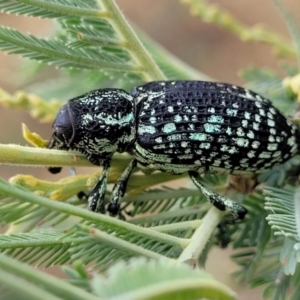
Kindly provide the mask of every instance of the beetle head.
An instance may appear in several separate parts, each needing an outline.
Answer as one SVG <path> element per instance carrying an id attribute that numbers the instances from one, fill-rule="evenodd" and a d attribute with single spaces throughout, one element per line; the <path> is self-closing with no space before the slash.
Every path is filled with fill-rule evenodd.
<path id="1" fill-rule="evenodd" d="M 101 164 L 101 161 L 110 157 L 116 152 L 123 152 L 135 139 L 136 128 L 133 96 L 122 90 L 116 89 L 102 89 L 96 90 L 70 100 L 67 104 L 62 107 L 58 113 L 56 119 L 53 124 L 53 134 L 48 147 L 51 148 L 65 150 L 74 150 L 82 152 L 94 164 Z M 50 172 L 57 170 L 50 170 Z"/>

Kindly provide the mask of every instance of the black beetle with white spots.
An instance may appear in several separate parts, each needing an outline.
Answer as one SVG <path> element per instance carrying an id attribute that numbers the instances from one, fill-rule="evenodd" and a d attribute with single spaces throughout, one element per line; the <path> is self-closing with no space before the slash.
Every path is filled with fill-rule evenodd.
<path id="1" fill-rule="evenodd" d="M 110 214 L 115 215 L 119 212 L 121 199 L 125 193 L 128 179 L 137 164 L 143 167 L 175 174 L 188 173 L 195 184 L 213 205 L 222 210 L 229 210 L 233 215 L 235 220 L 242 220 L 247 212 L 243 206 L 206 188 L 201 182 L 201 174 L 206 172 L 215 173 L 241 174 L 258 173 L 283 163 L 300 152 L 300 129 L 288 119 L 265 98 L 247 89 L 223 83 L 196 81 L 155 81 L 134 88 L 131 93 L 118 89 L 103 89 L 95 90 L 70 100 L 59 111 L 53 125 L 53 134 L 48 147 L 55 149 L 81 151 L 92 164 L 103 166 L 103 173 L 88 198 L 88 210 L 105 213 L 104 199 L 108 174 L 112 157 L 115 152 L 129 152 L 133 158 L 113 188 L 110 202 L 107 209 Z M 60 168 L 48 168 L 53 173 L 59 172 Z"/>

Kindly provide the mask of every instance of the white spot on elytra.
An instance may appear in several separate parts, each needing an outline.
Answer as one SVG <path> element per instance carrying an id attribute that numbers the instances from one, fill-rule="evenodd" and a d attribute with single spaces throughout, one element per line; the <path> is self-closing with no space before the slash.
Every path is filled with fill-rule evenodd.
<path id="1" fill-rule="evenodd" d="M 255 121 L 257 122 L 261 122 L 261 118 L 260 115 L 255 114 Z"/>
<path id="2" fill-rule="evenodd" d="M 173 113 L 174 111 L 174 110 L 173 106 L 168 106 L 167 108 L 168 112 Z"/>
<path id="3" fill-rule="evenodd" d="M 221 129 L 221 125 L 212 124 L 208 123 L 206 123 L 205 122 L 204 127 L 205 132 L 210 133 L 219 132 Z"/>
<path id="4" fill-rule="evenodd" d="M 255 101 L 255 105 L 259 108 L 261 108 L 262 107 L 261 102 L 257 101 Z"/>
<path id="5" fill-rule="evenodd" d="M 258 131 L 259 129 L 259 124 L 255 122 L 253 122 L 253 129 Z"/>
<path id="6" fill-rule="evenodd" d="M 233 131 L 232 133 L 232 128 L 230 127 L 229 126 L 226 130 L 226 134 L 228 135 L 232 135 Z"/>
<path id="7" fill-rule="evenodd" d="M 198 120 L 197 115 L 192 115 L 191 117 L 191 121 L 195 122 L 196 121 Z"/>
<path id="8" fill-rule="evenodd" d="M 254 139 L 255 137 L 254 132 L 250 130 L 249 131 L 247 134 L 247 137 L 251 138 L 249 139 Z"/>
<path id="9" fill-rule="evenodd" d="M 259 158 L 270 158 L 271 157 L 270 152 L 266 152 L 264 151 L 259 154 Z"/>
<path id="10" fill-rule="evenodd" d="M 275 139 L 273 135 L 270 135 L 268 139 L 268 141 L 272 143 L 275 142 Z"/>
<path id="11" fill-rule="evenodd" d="M 175 115 L 174 117 L 174 121 L 177 122 L 181 122 L 182 121 L 182 117 L 179 115 Z"/>
<path id="12" fill-rule="evenodd" d="M 229 146 L 228 153 L 232 154 L 237 153 L 238 153 L 238 149 L 236 147 L 232 146 L 230 148 Z"/>
<path id="13" fill-rule="evenodd" d="M 264 109 L 259 109 L 259 112 L 261 116 L 266 116 L 265 111 Z"/>
<path id="14" fill-rule="evenodd" d="M 290 146 L 293 146 L 295 143 L 295 137 L 293 136 L 291 137 L 287 140 L 287 144 Z"/>
<path id="15" fill-rule="evenodd" d="M 250 120 L 251 116 L 251 114 L 250 113 L 246 111 L 244 114 L 244 118 L 247 120 Z"/>
<path id="16" fill-rule="evenodd" d="M 269 151 L 273 151 L 277 150 L 278 145 L 275 143 L 269 143 L 267 147 L 267 148 Z"/>
<path id="17" fill-rule="evenodd" d="M 208 118 L 208 122 L 213 123 L 222 123 L 220 124 L 224 123 L 224 118 L 221 116 L 215 115 L 213 115 Z"/>
<path id="18" fill-rule="evenodd" d="M 194 140 L 202 141 L 206 141 L 208 139 L 208 135 L 204 133 L 192 133 L 189 135 L 189 139 Z"/>
<path id="19" fill-rule="evenodd" d="M 247 127 L 248 125 L 248 121 L 244 119 L 242 121 L 242 125 L 243 127 Z"/>
<path id="20" fill-rule="evenodd" d="M 202 149 L 210 149 L 211 144 L 209 143 L 201 143 L 199 147 Z"/>
<path id="21" fill-rule="evenodd" d="M 252 150 L 248 152 L 247 155 L 249 158 L 254 158 L 256 156 L 256 152 Z"/>
<path id="22" fill-rule="evenodd" d="M 275 122 L 272 120 L 268 119 L 267 122 L 268 126 L 273 127 L 275 126 Z"/>
<path id="23" fill-rule="evenodd" d="M 244 130 L 240 127 L 237 129 L 237 135 L 240 136 L 244 136 L 245 134 Z"/>
<path id="24" fill-rule="evenodd" d="M 176 131 L 176 125 L 173 123 L 168 123 L 164 125 L 162 131 L 165 133 L 169 133 L 175 131 Z"/>
<path id="25" fill-rule="evenodd" d="M 194 124 L 188 124 L 188 129 L 191 130 L 195 130 L 195 128 Z"/>
<path id="26" fill-rule="evenodd" d="M 236 116 L 238 112 L 239 111 L 235 109 L 231 109 L 227 108 L 226 110 L 226 114 L 229 116 Z"/>
<path id="27" fill-rule="evenodd" d="M 138 127 L 138 133 L 141 134 L 147 133 L 152 134 L 154 134 L 156 131 L 155 127 L 151 126 L 142 125 Z"/>
<path id="28" fill-rule="evenodd" d="M 273 153 L 272 156 L 273 157 L 277 157 L 281 155 L 281 151 L 277 151 Z"/>
<path id="29" fill-rule="evenodd" d="M 155 117 L 150 117 L 149 121 L 151 122 L 149 123 L 155 124 L 157 122 L 157 118 Z"/>
<path id="30" fill-rule="evenodd" d="M 270 131 L 270 132 L 272 135 L 276 135 L 276 129 L 275 128 L 271 128 Z"/>
<path id="31" fill-rule="evenodd" d="M 258 148 L 260 144 L 261 143 L 257 141 L 253 141 L 252 144 L 252 148 L 254 149 L 258 149 Z"/>

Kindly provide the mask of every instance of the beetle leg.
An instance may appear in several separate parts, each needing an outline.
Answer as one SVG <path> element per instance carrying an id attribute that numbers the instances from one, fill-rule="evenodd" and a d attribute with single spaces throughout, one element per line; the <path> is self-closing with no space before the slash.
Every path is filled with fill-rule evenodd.
<path id="1" fill-rule="evenodd" d="M 235 223 L 239 221 L 243 220 L 247 212 L 246 208 L 235 202 L 226 197 L 220 195 L 208 189 L 201 183 L 201 179 L 200 175 L 196 172 L 192 171 L 189 172 L 190 177 L 194 183 L 201 191 L 210 203 L 220 210 L 223 211 L 228 211 L 233 215 L 233 219 L 225 223 Z"/>
<path id="2" fill-rule="evenodd" d="M 107 209 L 112 216 L 117 215 L 120 209 L 120 200 L 124 195 L 125 194 L 128 180 L 132 172 L 136 166 L 137 162 L 134 158 L 126 168 L 115 184 L 113 188 L 111 197 L 110 202 Z"/>
<path id="3" fill-rule="evenodd" d="M 88 210 L 90 210 L 94 212 L 99 212 L 103 213 L 105 212 L 104 205 L 104 199 L 107 186 L 107 180 L 108 174 L 110 167 L 110 160 L 107 160 L 103 162 L 103 171 L 96 185 L 91 192 L 88 198 L 88 207 L 87 205 Z"/>

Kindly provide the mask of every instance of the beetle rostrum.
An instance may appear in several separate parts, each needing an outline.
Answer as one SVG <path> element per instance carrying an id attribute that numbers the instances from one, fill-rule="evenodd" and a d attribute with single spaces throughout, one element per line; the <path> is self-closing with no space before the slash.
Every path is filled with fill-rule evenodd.
<path id="1" fill-rule="evenodd" d="M 300 132 L 298 127 L 287 118 L 266 99 L 258 94 L 243 88 L 223 83 L 196 81 L 157 81 L 144 84 L 133 89 L 131 93 L 118 89 L 105 89 L 95 90 L 70 100 L 58 113 L 53 125 L 53 134 L 49 144 L 49 148 L 81 151 L 94 165 L 103 165 L 103 173 L 88 199 L 88 209 L 98 212 L 106 212 L 103 204 L 111 158 L 114 153 L 127 151 L 132 155 L 133 159 L 114 186 L 108 210 L 113 215 L 118 213 L 120 201 L 126 190 L 127 181 L 137 164 L 147 168 L 175 174 L 188 173 L 195 184 L 213 205 L 222 210 L 230 211 L 236 219 L 243 219 L 247 211 L 244 207 L 206 188 L 201 182 L 201 173 L 209 172 L 216 173 L 241 174 L 258 173 L 283 163 L 298 153 L 300 148 Z M 58 172 L 60 168 L 49 168 L 53 173 Z"/>

